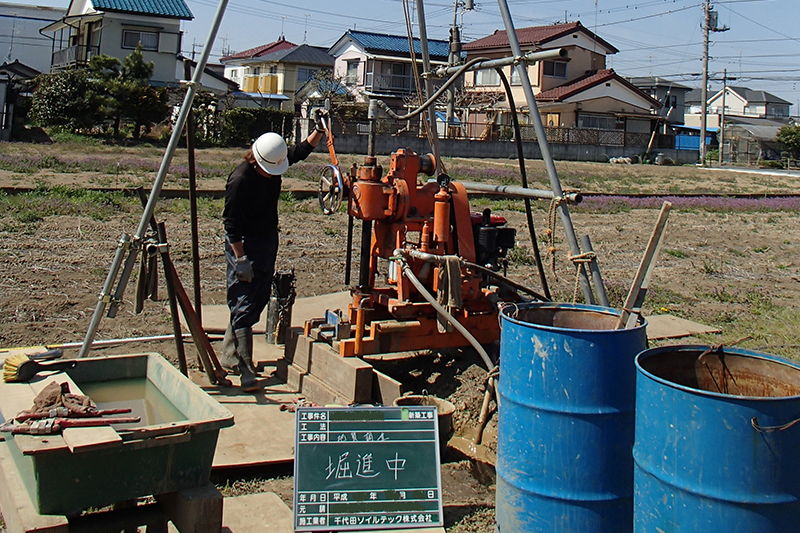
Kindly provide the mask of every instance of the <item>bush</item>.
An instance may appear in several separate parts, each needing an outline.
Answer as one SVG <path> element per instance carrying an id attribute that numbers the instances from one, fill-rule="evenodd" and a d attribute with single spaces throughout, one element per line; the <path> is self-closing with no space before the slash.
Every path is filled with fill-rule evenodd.
<path id="1" fill-rule="evenodd" d="M 293 122 L 293 113 L 288 111 L 281 111 L 274 107 L 264 108 L 245 108 L 237 107 L 223 111 L 222 124 L 222 144 L 229 146 L 249 146 L 255 138 L 266 132 L 272 131 L 280 134 L 288 141 L 292 138 Z"/>

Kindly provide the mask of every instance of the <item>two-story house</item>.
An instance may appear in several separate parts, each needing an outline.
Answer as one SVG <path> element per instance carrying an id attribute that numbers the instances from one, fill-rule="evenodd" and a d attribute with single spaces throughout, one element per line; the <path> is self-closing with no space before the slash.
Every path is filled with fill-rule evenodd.
<path id="1" fill-rule="evenodd" d="M 51 72 L 68 68 L 85 66 L 93 55 L 103 54 L 123 60 L 141 43 L 145 62 L 153 62 L 154 69 L 150 84 L 173 86 L 183 77 L 177 58 L 181 48 L 181 35 L 180 24 L 182 20 L 191 20 L 193 16 L 184 0 L 71 0 L 65 16 L 41 29 L 42 33 L 54 33 Z"/>
<path id="2" fill-rule="evenodd" d="M 617 49 L 578 22 L 516 29 L 517 38 L 523 52 L 564 48 L 567 52 L 567 58 L 542 61 L 528 66 L 527 71 L 544 125 L 553 127 L 619 130 L 632 133 L 648 133 L 652 130 L 655 111 L 660 108 L 661 104 L 606 67 L 606 56 L 618 53 Z M 466 122 L 469 136 L 483 135 L 477 131 L 493 124 L 511 124 L 511 110 L 498 74 L 492 69 L 478 71 L 466 76 L 465 87 L 468 98 L 479 103 L 467 107 L 462 122 Z M 512 56 L 506 31 L 497 30 L 493 34 L 465 44 L 463 48 L 469 60 L 479 57 L 496 58 Z M 528 122 L 527 104 L 521 83 L 513 67 L 505 67 L 504 71 L 509 80 L 514 101 L 522 123 Z"/>
<path id="3" fill-rule="evenodd" d="M 633 77 L 627 78 L 632 84 L 662 104 L 660 112 L 660 117 L 668 124 L 683 124 L 686 111 L 686 96 L 693 88 L 682 85 L 674 81 L 655 76 L 646 76 L 644 77 Z"/>
<path id="4" fill-rule="evenodd" d="M 294 110 L 294 98 L 296 91 L 321 70 L 329 70 L 333 68 L 334 58 L 326 53 L 324 49 L 305 44 L 297 45 L 286 40 L 282 35 L 277 41 L 224 57 L 220 60 L 225 66 L 225 77 L 239 84 L 242 94 L 237 94 L 240 105 L 270 105 L 286 111 Z"/>
<path id="5" fill-rule="evenodd" d="M 397 111 L 405 112 L 403 100 L 416 94 L 411 51 L 408 37 L 349 30 L 329 48 L 328 53 L 335 57 L 334 76 L 344 81 L 358 101 L 365 101 L 371 98 L 381 99 L 391 108 Z M 435 67 L 448 64 L 449 46 L 448 41 L 428 39 L 428 50 L 431 66 Z M 419 71 L 423 73 L 421 45 L 419 39 L 413 38 L 414 57 Z"/>

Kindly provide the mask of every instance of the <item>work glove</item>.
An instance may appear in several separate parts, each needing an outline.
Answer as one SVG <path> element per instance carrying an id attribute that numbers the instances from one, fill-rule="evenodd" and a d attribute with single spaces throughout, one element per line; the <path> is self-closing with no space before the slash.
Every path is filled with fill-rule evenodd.
<path id="1" fill-rule="evenodd" d="M 314 121 L 316 131 L 321 133 L 325 133 L 327 124 L 329 119 L 329 113 L 327 109 L 321 108 L 317 108 L 312 111 L 312 117 Z"/>
<path id="2" fill-rule="evenodd" d="M 236 276 L 238 280 L 244 282 L 248 283 L 252 281 L 254 276 L 252 262 L 248 259 L 246 255 L 244 255 L 236 259 Z"/>

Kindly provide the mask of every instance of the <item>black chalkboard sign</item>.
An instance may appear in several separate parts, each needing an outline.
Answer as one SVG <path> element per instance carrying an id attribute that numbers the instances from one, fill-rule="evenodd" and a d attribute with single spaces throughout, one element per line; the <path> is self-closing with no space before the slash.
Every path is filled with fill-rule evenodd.
<path id="1" fill-rule="evenodd" d="M 296 415 L 296 432 L 294 484 L 294 527 L 296 531 L 348 531 L 442 526 L 443 525 L 437 413 L 434 406 L 407 406 L 409 407 L 298 408 Z"/>

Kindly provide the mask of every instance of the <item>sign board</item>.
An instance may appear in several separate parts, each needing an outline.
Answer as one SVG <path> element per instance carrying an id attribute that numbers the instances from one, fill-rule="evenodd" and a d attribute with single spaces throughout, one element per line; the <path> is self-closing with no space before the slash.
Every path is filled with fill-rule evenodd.
<path id="1" fill-rule="evenodd" d="M 407 406 L 409 407 L 297 408 L 296 427 L 294 484 L 294 527 L 296 531 L 348 531 L 443 526 L 437 410 L 434 406 Z"/>

